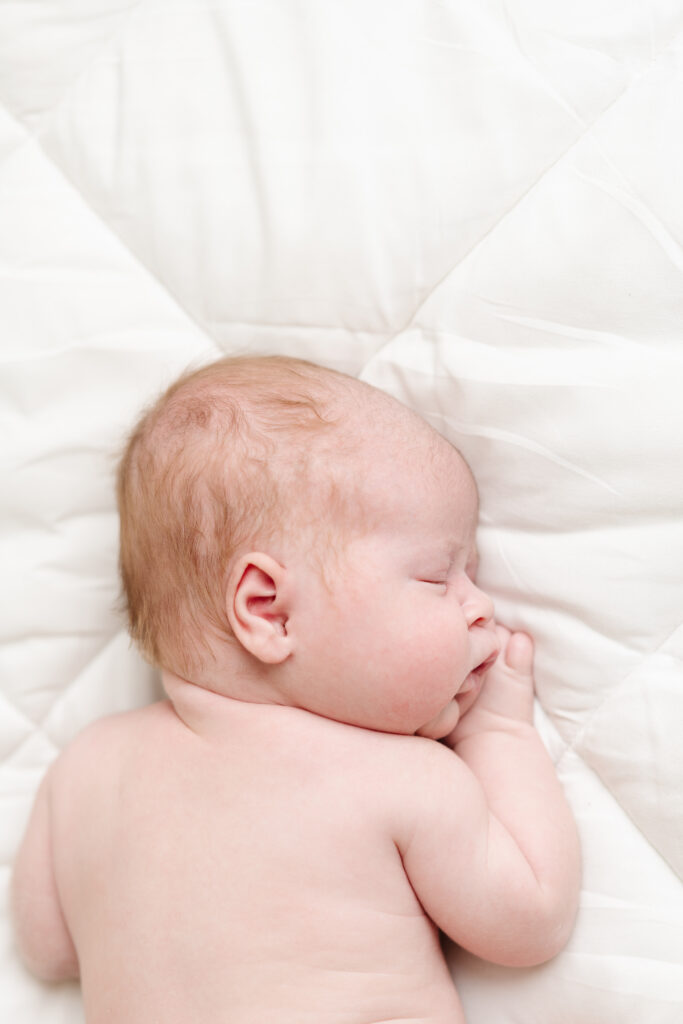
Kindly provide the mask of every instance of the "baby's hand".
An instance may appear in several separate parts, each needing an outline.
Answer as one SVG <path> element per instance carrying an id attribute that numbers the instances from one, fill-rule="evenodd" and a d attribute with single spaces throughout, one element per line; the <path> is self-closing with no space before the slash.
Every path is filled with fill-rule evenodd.
<path id="1" fill-rule="evenodd" d="M 463 739 L 482 731 L 508 729 L 519 723 L 531 723 L 533 718 L 533 698 L 534 694 L 533 663 L 534 648 L 532 638 L 525 633 L 513 632 L 498 624 L 496 629 L 500 650 L 496 661 L 486 674 L 481 692 L 473 706 L 463 715 L 456 728 L 446 739 L 446 743 L 452 747 Z"/>

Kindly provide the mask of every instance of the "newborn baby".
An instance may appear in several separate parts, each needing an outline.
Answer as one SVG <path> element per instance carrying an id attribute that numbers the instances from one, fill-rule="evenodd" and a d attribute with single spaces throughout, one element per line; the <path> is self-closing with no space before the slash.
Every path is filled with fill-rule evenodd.
<path id="1" fill-rule="evenodd" d="M 467 464 L 453 446 L 398 401 L 349 377 L 295 359 L 227 358 L 180 379 L 138 423 L 120 465 L 121 568 L 131 632 L 144 654 L 161 668 L 167 699 L 144 709 L 106 718 L 88 728 L 61 754 L 41 785 L 14 871 L 13 900 L 18 942 L 27 965 L 44 980 L 80 978 L 88 1024 L 391 1024 L 459 1024 L 465 1017 L 442 953 L 438 929 L 478 956 L 505 965 L 532 965 L 554 956 L 566 942 L 575 917 L 579 879 L 578 836 L 552 764 L 532 724 L 532 641 L 495 623 L 492 600 L 477 585 L 477 490 Z"/>

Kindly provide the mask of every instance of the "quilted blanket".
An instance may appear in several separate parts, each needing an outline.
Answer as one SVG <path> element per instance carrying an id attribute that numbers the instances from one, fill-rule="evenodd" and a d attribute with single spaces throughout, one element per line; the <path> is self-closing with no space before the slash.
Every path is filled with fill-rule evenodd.
<path id="1" fill-rule="evenodd" d="M 37 785 L 59 750 L 93 718 L 156 699 L 158 681 L 130 645 L 117 610 L 117 526 L 112 481 L 116 456 L 133 416 L 182 370 L 228 352 L 288 353 L 357 374 L 416 408 L 465 453 L 481 492 L 481 575 L 504 623 L 531 631 L 537 641 L 538 723 L 579 822 L 585 870 L 578 923 L 566 951 L 546 966 L 525 970 L 498 969 L 452 948 L 448 954 L 470 1024 L 678 1024 L 683 1018 L 683 5 L 679 0 L 220 0 L 17 0 L 0 5 L 0 354 L 2 599 L 0 671 L 0 1020 L 12 1024 L 77 1024 L 83 1017 L 77 985 L 43 986 L 26 973 L 16 956 L 8 914 L 9 872 Z"/>

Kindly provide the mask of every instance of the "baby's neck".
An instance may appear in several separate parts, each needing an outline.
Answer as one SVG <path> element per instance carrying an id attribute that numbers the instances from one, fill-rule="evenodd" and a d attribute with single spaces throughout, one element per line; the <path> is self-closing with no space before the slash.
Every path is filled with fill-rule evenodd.
<path id="1" fill-rule="evenodd" d="M 205 735 L 220 728 L 225 717 L 241 705 L 287 705 L 271 685 L 254 685 L 253 681 L 227 675 L 217 682 L 204 680 L 194 683 L 168 670 L 162 670 L 163 688 L 179 718 L 195 733 Z"/>

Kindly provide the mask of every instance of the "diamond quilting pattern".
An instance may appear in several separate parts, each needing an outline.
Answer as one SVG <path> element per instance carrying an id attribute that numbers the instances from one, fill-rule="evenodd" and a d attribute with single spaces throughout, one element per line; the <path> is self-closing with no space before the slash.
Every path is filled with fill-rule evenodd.
<path id="1" fill-rule="evenodd" d="M 39 778 L 58 751 L 90 719 L 156 698 L 157 679 L 130 648 L 115 612 L 116 523 L 111 485 L 115 454 L 134 413 L 185 367 L 233 351 L 290 351 L 362 375 L 410 402 L 463 449 L 476 472 L 482 496 L 482 574 L 509 622 L 531 630 L 538 641 L 540 720 L 583 831 L 585 872 L 581 917 L 568 952 L 547 968 L 515 976 L 460 958 L 456 968 L 470 1023 L 506 1024 L 523 1015 L 550 1024 L 589 1019 L 596 1024 L 677 1024 L 681 998 L 681 874 L 680 607 L 683 494 L 678 424 L 683 376 L 680 348 L 683 223 L 679 102 L 683 84 L 683 15 L 678 2 L 510 2 L 323 3 L 95 1 L 85 5 L 38 2 L 0 6 L 0 413 L 7 450 L 0 462 L 0 521 L 5 599 L 0 628 L 0 864 L 10 864 Z M 53 1024 L 81 1013 L 76 992 L 44 993 L 16 964 L 6 917 L 0 923 L 0 1020 Z M 0 892 L 6 904 L 8 870 L 2 871 Z"/>

